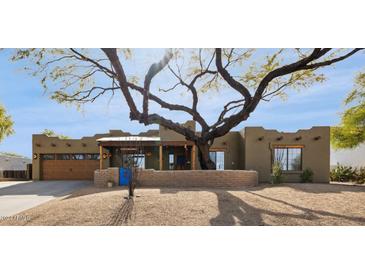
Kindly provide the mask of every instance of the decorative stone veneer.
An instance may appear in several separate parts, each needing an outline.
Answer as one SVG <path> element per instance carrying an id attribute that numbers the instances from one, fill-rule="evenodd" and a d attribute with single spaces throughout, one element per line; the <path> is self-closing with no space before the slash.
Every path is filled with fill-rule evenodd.
<path id="1" fill-rule="evenodd" d="M 107 185 L 108 180 L 109 182 L 110 173 L 108 169 L 103 169 L 101 170 L 99 169 L 94 171 L 94 185 L 98 187 L 106 187 Z"/>
<path id="2" fill-rule="evenodd" d="M 98 187 L 106 187 L 108 182 L 112 182 L 114 185 L 118 185 L 119 181 L 119 168 L 109 168 L 107 169 L 99 170 L 99 169 L 94 171 L 94 185 Z"/>
<path id="3" fill-rule="evenodd" d="M 114 185 L 118 185 L 119 183 L 119 168 L 115 167 L 111 168 L 108 168 L 109 174 L 109 182 L 113 182 Z"/>

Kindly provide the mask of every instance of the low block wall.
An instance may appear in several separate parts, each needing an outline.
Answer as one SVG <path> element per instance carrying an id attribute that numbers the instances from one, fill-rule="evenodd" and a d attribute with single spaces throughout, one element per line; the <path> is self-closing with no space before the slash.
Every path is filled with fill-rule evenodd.
<path id="1" fill-rule="evenodd" d="M 256 171 L 244 170 L 185 170 L 163 171 L 158 171 L 151 169 L 147 169 L 139 171 L 137 180 L 138 182 L 138 187 L 229 187 L 236 188 L 252 186 L 256 186 L 258 183 L 258 175 Z M 118 185 L 119 179 L 119 168 L 107 168 L 109 169 L 95 170 L 94 175 L 94 185 L 100 187 L 106 187 L 108 182 L 112 182 L 116 185 Z"/>
<path id="2" fill-rule="evenodd" d="M 108 182 L 112 182 L 115 184 L 113 185 L 118 185 L 119 181 L 119 168 L 107 168 L 109 169 L 95 170 L 94 173 L 94 185 L 98 187 L 106 187 Z"/>
<path id="3" fill-rule="evenodd" d="M 99 169 L 94 171 L 94 185 L 98 187 L 103 187 L 107 186 L 107 183 L 109 179 L 109 173 L 108 169 L 104 169 L 100 170 Z"/>
<path id="4" fill-rule="evenodd" d="M 140 187 L 232 187 L 236 188 L 252 186 L 256 186 L 258 183 L 258 175 L 256 171 L 244 170 L 192 170 L 158 171 L 151 169 L 149 170 L 141 170 L 138 176 L 138 183 Z"/>

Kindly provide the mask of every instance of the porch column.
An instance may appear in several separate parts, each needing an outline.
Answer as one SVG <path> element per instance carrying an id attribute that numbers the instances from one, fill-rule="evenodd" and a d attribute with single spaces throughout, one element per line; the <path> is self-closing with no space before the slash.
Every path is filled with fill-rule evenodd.
<path id="1" fill-rule="evenodd" d="M 101 144 L 99 146 L 99 151 L 100 155 L 99 159 L 100 157 L 99 162 L 99 169 L 102 170 L 103 164 L 103 154 L 102 156 L 103 152 L 103 148 Z"/>
<path id="2" fill-rule="evenodd" d="M 159 146 L 159 169 L 162 170 L 163 168 L 163 147 L 161 143 Z"/>
<path id="3" fill-rule="evenodd" d="M 191 169 L 194 170 L 196 169 L 196 146 L 194 145 L 192 146 L 191 157 Z"/>

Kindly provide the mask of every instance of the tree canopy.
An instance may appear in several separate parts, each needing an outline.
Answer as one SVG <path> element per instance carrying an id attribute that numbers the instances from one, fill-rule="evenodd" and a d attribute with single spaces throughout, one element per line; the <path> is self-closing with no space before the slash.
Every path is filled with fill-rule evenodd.
<path id="1" fill-rule="evenodd" d="M 4 138 L 13 134 L 14 134 L 13 125 L 14 123 L 10 115 L 8 115 L 4 106 L 0 105 L 0 142 L 4 140 Z"/>
<path id="2" fill-rule="evenodd" d="M 122 94 L 129 112 L 130 119 L 146 125 L 158 124 L 181 134 L 197 145 L 201 167 L 211 169 L 216 167 L 209 157 L 209 148 L 217 137 L 223 136 L 233 128 L 249 118 L 261 101 L 267 102 L 276 97 L 286 97 L 286 90 L 306 88 L 315 83 L 325 81 L 325 76 L 320 69 L 346 59 L 363 49 L 331 49 L 327 48 L 259 50 L 249 49 L 167 49 L 157 60 L 152 60 L 147 70 L 140 75 L 141 69 L 133 63 L 134 53 L 131 49 L 106 48 L 98 50 L 97 49 L 16 49 L 11 60 L 16 61 L 27 61 L 25 68 L 35 76 L 39 77 L 43 87 L 50 92 L 50 97 L 60 103 L 76 104 L 77 106 L 94 101 L 106 94 L 113 96 L 116 91 Z M 236 95 L 235 99 L 225 102 L 213 123 L 208 123 L 197 107 L 202 93 L 223 89 L 229 89 Z M 152 104 L 171 112 L 183 112 L 197 122 L 201 129 L 200 134 L 174 120 L 174 115 L 164 115 L 159 111 L 150 110 Z M 173 102 L 162 95 L 171 94 L 177 91 L 185 93 L 191 97 L 189 105 Z M 154 80 L 163 75 L 165 80 L 159 86 L 155 86 Z M 132 63 L 134 68 L 127 66 Z"/>
<path id="3" fill-rule="evenodd" d="M 331 137 L 332 143 L 335 148 L 354 148 L 361 144 L 365 142 L 365 73 L 359 73 L 355 80 L 355 86 L 354 88 L 347 97 L 344 102 L 347 107 L 348 107 L 341 116 L 341 121 L 340 125 L 331 129 Z"/>
<path id="4" fill-rule="evenodd" d="M 69 136 L 64 135 L 60 134 L 58 134 L 54 131 L 49 129 L 45 129 L 40 133 L 43 134 L 49 137 L 57 137 L 61 139 L 69 139 Z"/>

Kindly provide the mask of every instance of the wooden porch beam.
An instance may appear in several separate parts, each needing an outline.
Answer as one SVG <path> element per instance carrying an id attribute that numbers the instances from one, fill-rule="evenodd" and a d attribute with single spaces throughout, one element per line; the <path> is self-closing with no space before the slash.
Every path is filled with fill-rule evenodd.
<path id="1" fill-rule="evenodd" d="M 191 168 L 192 170 L 196 170 L 196 146 L 194 145 L 192 146 L 191 157 Z"/>
<path id="2" fill-rule="evenodd" d="M 103 166 L 103 148 L 101 144 L 99 146 L 99 151 L 100 155 L 99 159 L 100 157 L 99 162 L 99 169 L 102 170 Z"/>
<path id="3" fill-rule="evenodd" d="M 159 146 L 159 169 L 162 170 L 163 168 L 163 147 L 161 143 Z"/>

